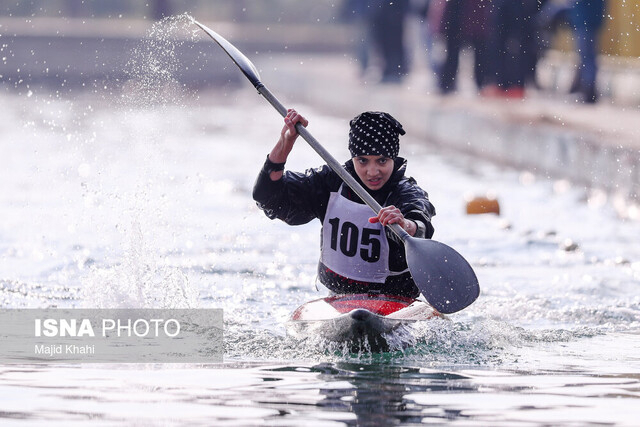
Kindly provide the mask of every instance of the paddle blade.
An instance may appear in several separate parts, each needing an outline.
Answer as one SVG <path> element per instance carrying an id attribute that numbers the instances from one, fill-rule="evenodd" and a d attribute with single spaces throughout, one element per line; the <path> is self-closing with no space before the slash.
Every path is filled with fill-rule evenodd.
<path id="1" fill-rule="evenodd" d="M 258 71 L 252 62 L 240 51 L 223 37 L 211 29 L 195 20 L 192 21 L 212 38 L 229 56 L 256 88 L 260 88 L 262 85 Z"/>
<path id="2" fill-rule="evenodd" d="M 461 255 L 452 248 L 442 243 L 428 239 L 408 238 L 404 241 L 408 266 L 414 281 L 428 302 L 441 313 L 448 314 L 462 310 L 476 300 L 480 292 L 478 280 L 471 266 Z"/>

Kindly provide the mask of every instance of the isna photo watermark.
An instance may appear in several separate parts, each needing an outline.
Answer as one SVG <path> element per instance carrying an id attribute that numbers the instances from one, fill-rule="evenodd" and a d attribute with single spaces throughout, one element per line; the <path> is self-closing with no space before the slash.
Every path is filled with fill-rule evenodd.
<path id="1" fill-rule="evenodd" d="M 49 363 L 54 361 L 69 363 L 222 363 L 223 351 L 223 313 L 221 309 L 1 309 L 0 314 L 0 338 L 3 344 L 0 354 L 0 363 Z"/>

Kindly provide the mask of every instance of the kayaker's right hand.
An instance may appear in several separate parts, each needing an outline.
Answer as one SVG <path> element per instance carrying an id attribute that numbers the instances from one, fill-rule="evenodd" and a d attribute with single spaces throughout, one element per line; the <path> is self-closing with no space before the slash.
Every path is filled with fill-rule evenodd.
<path id="1" fill-rule="evenodd" d="M 295 127 L 295 126 L 299 121 L 305 128 L 308 124 L 308 120 L 297 112 L 295 109 L 289 109 L 287 114 L 284 118 L 284 125 L 281 131 L 280 138 L 277 144 L 269 155 L 270 160 L 275 163 L 282 163 L 286 162 L 287 158 L 293 147 L 293 146 L 299 135 Z"/>
<path id="2" fill-rule="evenodd" d="M 305 128 L 308 124 L 308 120 L 297 112 L 295 109 L 289 109 L 287 114 L 284 118 L 285 124 L 281 132 L 281 136 L 285 143 L 285 145 L 289 144 L 292 146 L 299 135 L 295 127 L 295 125 L 300 121 Z"/>

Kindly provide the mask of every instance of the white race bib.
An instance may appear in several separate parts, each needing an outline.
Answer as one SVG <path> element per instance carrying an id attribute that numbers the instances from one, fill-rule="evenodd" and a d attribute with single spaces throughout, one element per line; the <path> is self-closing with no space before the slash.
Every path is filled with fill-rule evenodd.
<path id="1" fill-rule="evenodd" d="M 380 223 L 369 223 L 368 219 L 374 215 L 373 211 L 366 205 L 351 201 L 341 195 L 342 185 L 336 193 L 331 192 L 322 229 L 321 263 L 339 275 L 358 281 L 376 283 L 384 283 L 389 273 L 389 245 L 384 228 Z"/>

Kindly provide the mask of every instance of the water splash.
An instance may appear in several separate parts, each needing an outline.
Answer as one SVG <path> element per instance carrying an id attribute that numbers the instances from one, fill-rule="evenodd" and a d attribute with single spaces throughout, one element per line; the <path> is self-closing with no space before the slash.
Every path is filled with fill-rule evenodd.
<path id="1" fill-rule="evenodd" d="M 313 335 L 298 340 L 281 332 L 267 330 L 240 321 L 234 316 L 228 316 L 235 319 L 225 322 L 225 360 L 280 361 L 291 361 L 377 363 L 397 365 L 414 364 L 420 366 L 466 366 L 501 367 L 516 366 L 522 358 L 538 355 L 543 358 L 546 347 L 559 345 L 579 345 L 581 340 L 593 338 L 602 334 L 599 328 L 586 326 L 570 329 L 555 328 L 551 329 L 527 329 L 509 322 L 485 318 L 460 321 L 437 319 L 416 323 L 396 330 L 385 337 L 389 345 L 388 351 L 374 353 L 365 341 L 356 349 L 350 342 L 332 342 Z"/>
<path id="2" fill-rule="evenodd" d="M 106 161 L 112 150 L 117 149 L 138 160 L 134 170 L 129 166 L 123 171 L 126 179 L 122 180 L 114 167 L 107 162 L 100 165 L 99 181 L 86 183 L 96 197 L 103 199 L 102 206 L 93 213 L 100 216 L 98 220 L 105 220 L 105 207 L 112 208 L 108 216 L 114 216 L 122 239 L 121 248 L 112 248 L 114 260 L 106 265 L 94 265 L 84 283 L 85 305 L 100 308 L 192 308 L 198 306 L 198 293 L 184 271 L 169 264 L 168 254 L 174 250 L 176 232 L 167 226 L 178 211 L 186 219 L 189 208 L 177 206 L 170 196 L 171 191 L 176 191 L 174 176 L 167 167 L 173 156 L 172 151 L 178 134 L 167 135 L 161 122 L 176 114 L 185 115 L 187 101 L 194 96 L 179 80 L 180 71 L 186 66 L 181 62 L 180 51 L 195 38 L 191 17 L 184 14 L 169 17 L 155 23 L 141 42 L 133 48 L 126 66 L 127 80 L 122 87 L 122 94 L 117 104 L 121 107 L 119 122 L 105 125 L 103 130 L 123 142 L 117 146 L 101 147 Z"/>
<path id="3" fill-rule="evenodd" d="M 182 104 L 188 97 L 193 96 L 179 80 L 179 74 L 188 66 L 182 62 L 180 53 L 184 48 L 186 43 L 194 42 L 197 36 L 194 31 L 193 18 L 186 14 L 182 14 L 165 18 L 153 24 L 146 36 L 132 51 L 132 55 L 125 67 L 128 78 L 122 89 L 122 105 L 133 107 L 143 107 Z"/>
<path id="4" fill-rule="evenodd" d="M 141 224 L 137 219 L 133 219 L 130 229 L 125 231 L 128 238 L 128 246 L 119 264 L 108 267 L 93 267 L 84 290 L 84 300 L 86 307 L 101 308 L 194 308 L 198 306 L 198 295 L 191 285 L 186 275 L 177 268 L 168 265 L 162 258 L 148 243 L 143 233 Z"/>

